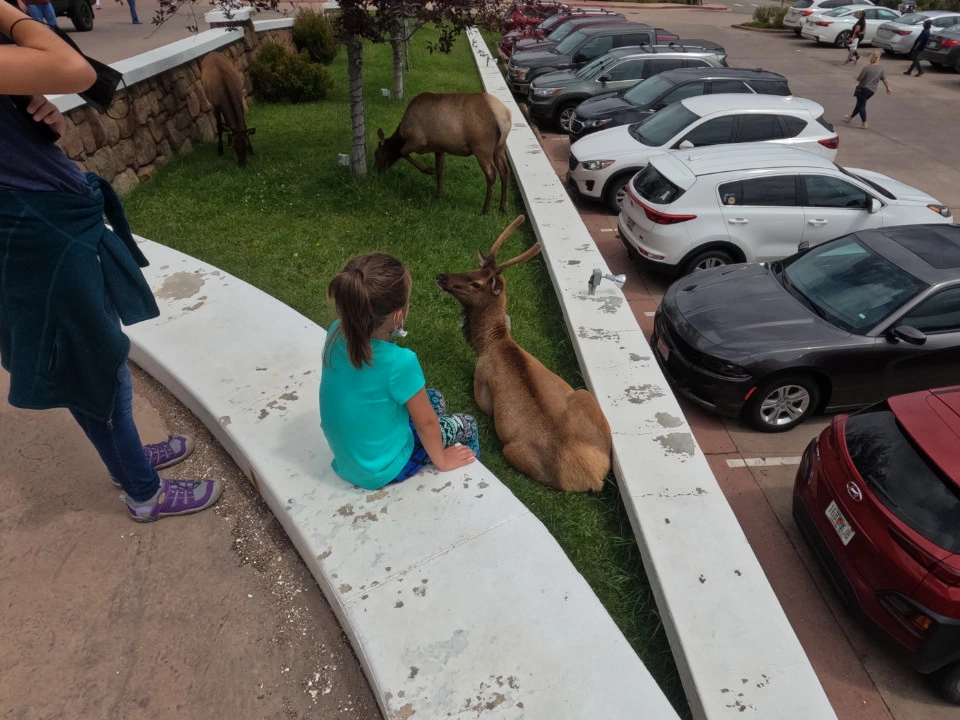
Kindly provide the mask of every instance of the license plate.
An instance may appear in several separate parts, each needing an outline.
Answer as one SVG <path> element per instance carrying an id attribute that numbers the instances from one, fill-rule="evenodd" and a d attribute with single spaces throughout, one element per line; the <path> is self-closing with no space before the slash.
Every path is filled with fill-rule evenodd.
<path id="1" fill-rule="evenodd" d="M 840 510 L 835 501 L 832 501 L 825 511 L 826 515 L 830 521 L 841 540 L 842 543 L 845 547 L 852 540 L 855 534 L 849 523 Z"/>
<path id="2" fill-rule="evenodd" d="M 940 44 L 938 40 L 932 40 L 927 43 L 926 48 L 928 49 L 935 50 L 939 48 Z"/>
<path id="3" fill-rule="evenodd" d="M 670 354 L 670 350 L 662 338 L 658 336 L 656 344 L 657 350 L 664 362 L 668 360 Z"/>
<path id="4" fill-rule="evenodd" d="M 634 221 L 628 216 L 624 215 L 625 224 L 628 230 L 634 232 L 636 228 Z"/>

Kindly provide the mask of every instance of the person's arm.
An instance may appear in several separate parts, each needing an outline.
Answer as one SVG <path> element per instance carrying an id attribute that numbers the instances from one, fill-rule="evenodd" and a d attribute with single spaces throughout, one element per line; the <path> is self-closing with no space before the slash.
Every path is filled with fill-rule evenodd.
<path id="1" fill-rule="evenodd" d="M 885 86 L 886 92 L 888 95 L 892 93 L 891 89 L 889 85 L 885 76 L 885 72 L 883 72 L 880 78 L 884 86 Z"/>
<path id="2" fill-rule="evenodd" d="M 421 388 L 406 404 L 407 409 L 422 444 L 434 465 L 442 472 L 453 470 L 474 462 L 475 454 L 469 447 L 459 446 L 444 448 L 438 419 L 432 407 L 425 388 Z"/>
<path id="3" fill-rule="evenodd" d="M 36 21 L 4 1 L 0 0 L 0 32 L 13 40 L 17 45 L 0 45 L 0 94 L 33 96 L 44 94 L 81 92 L 90 88 L 96 80 L 96 73 L 89 63 L 46 26 Z"/>

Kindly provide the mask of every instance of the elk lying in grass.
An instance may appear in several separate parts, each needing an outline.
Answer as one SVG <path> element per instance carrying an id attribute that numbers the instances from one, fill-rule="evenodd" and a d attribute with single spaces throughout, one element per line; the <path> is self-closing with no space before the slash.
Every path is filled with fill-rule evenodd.
<path id="1" fill-rule="evenodd" d="M 482 214 L 489 213 L 494 184 L 499 173 L 501 188 L 500 212 L 506 212 L 510 170 L 505 151 L 507 136 L 511 127 L 511 112 L 501 101 L 488 93 L 456 94 L 421 93 L 414 98 L 407 108 L 396 131 L 387 139 L 382 129 L 378 129 L 378 146 L 375 152 L 376 169 L 386 169 L 403 157 L 423 173 L 436 175 L 436 198 L 444 196 L 442 179 L 446 154 L 461 156 L 475 156 L 487 180 L 486 195 Z M 435 153 L 435 169 L 430 169 L 409 156 L 413 153 Z"/>
<path id="2" fill-rule="evenodd" d="M 233 147 L 238 159 L 238 164 L 241 168 L 246 165 L 248 155 L 255 154 L 249 138 L 255 133 L 255 128 L 247 128 L 244 112 L 242 91 L 243 85 L 243 77 L 227 57 L 220 53 L 214 52 L 204 56 L 201 67 L 201 81 L 216 118 L 218 139 L 218 154 L 223 156 L 223 131 L 225 126 L 228 134 L 228 144 Z"/>
<path id="3" fill-rule="evenodd" d="M 510 464 L 539 483 L 563 491 L 600 490 L 611 465 L 612 438 L 609 426 L 595 398 L 586 390 L 576 390 L 518 345 L 511 337 L 506 311 L 505 281 L 501 274 L 505 268 L 532 258 L 540 252 L 539 243 L 516 258 L 497 264 L 496 255 L 501 243 L 525 220 L 521 215 L 501 234 L 486 256 L 479 252 L 479 270 L 457 274 L 441 274 L 436 277 L 439 288 L 453 295 L 463 306 L 463 331 L 467 341 L 477 354 L 474 382 L 475 399 L 481 410 L 493 418 L 497 434 L 503 444 L 503 454 Z"/>

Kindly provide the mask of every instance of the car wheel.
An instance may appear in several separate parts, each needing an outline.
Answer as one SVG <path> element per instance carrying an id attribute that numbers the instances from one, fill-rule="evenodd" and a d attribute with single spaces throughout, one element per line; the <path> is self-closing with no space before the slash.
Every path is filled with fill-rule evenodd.
<path id="1" fill-rule="evenodd" d="M 842 48 L 846 46 L 846 42 L 850 36 L 850 31 L 841 31 L 837 36 L 834 42 L 834 46 L 838 48 Z"/>
<path id="2" fill-rule="evenodd" d="M 793 31 L 796 37 L 801 37 L 801 28 L 794 28 Z"/>
<path id="3" fill-rule="evenodd" d="M 779 377 L 764 383 L 753 394 L 746 407 L 747 419 L 758 430 L 771 433 L 788 431 L 804 421 L 817 409 L 819 402 L 819 388 L 814 379 L 806 375 L 796 375 Z"/>
<path id="4" fill-rule="evenodd" d="M 884 53 L 889 56 L 895 56 L 896 54 L 894 51 L 888 48 L 884 48 Z"/>
<path id="5" fill-rule="evenodd" d="M 683 274 L 685 275 L 704 270 L 727 265 L 736 262 L 730 253 L 719 249 L 710 249 L 696 255 L 687 262 L 683 268 Z"/>
<path id="6" fill-rule="evenodd" d="M 91 5 L 85 0 L 76 0 L 75 4 L 70 13 L 70 18 L 76 30 L 83 32 L 92 31 L 94 23 L 94 14 Z"/>
<path id="7" fill-rule="evenodd" d="M 620 214 L 622 205 L 627 193 L 627 185 L 632 175 L 623 175 L 610 182 L 605 195 L 604 202 L 608 211 L 613 214 Z"/>
<path id="8" fill-rule="evenodd" d="M 575 114 L 578 103 L 567 103 L 560 107 L 555 116 L 557 125 L 560 130 L 565 133 L 569 133 L 570 127 L 570 123 Z"/>
<path id="9" fill-rule="evenodd" d="M 951 665 L 942 670 L 939 676 L 940 693 L 943 698 L 949 702 L 956 705 L 960 705 L 960 662 Z"/>

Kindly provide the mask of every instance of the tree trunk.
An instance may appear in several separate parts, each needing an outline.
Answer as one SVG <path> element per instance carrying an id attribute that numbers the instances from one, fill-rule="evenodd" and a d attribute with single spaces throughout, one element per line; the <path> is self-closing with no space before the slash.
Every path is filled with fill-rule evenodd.
<path id="1" fill-rule="evenodd" d="M 411 68 L 410 57 L 410 40 L 411 36 L 408 18 L 404 18 L 403 24 L 404 40 L 403 44 L 404 58 L 404 70 L 409 72 Z"/>
<path id="2" fill-rule="evenodd" d="M 360 37 L 355 35 L 349 35 L 346 41 L 348 64 L 348 74 L 350 93 L 352 131 L 352 169 L 355 175 L 365 175 L 367 170 L 366 149 L 365 115 L 364 111 L 362 77 L 363 56 L 362 51 L 362 43 Z"/>
<path id="3" fill-rule="evenodd" d="M 393 79 L 392 98 L 396 100 L 402 99 L 404 94 L 403 79 L 403 66 L 402 53 L 403 37 L 396 36 L 391 39 L 391 43 L 393 59 Z"/>

